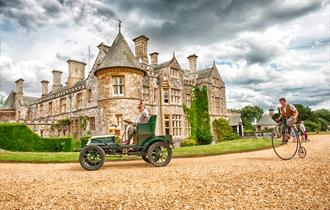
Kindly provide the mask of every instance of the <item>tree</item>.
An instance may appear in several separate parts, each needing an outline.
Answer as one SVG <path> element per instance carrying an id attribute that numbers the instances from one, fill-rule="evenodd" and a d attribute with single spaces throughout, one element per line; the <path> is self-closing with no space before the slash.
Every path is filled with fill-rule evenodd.
<path id="1" fill-rule="evenodd" d="M 321 109 L 313 111 L 313 116 L 316 118 L 321 118 L 325 120 L 330 123 L 330 111 L 326 109 Z"/>
<path id="2" fill-rule="evenodd" d="M 311 132 L 319 130 L 318 131 L 322 130 L 321 129 L 321 125 L 315 122 L 309 120 L 305 120 L 307 121 L 304 121 L 304 124 L 307 130 L 307 131 Z"/>
<path id="3" fill-rule="evenodd" d="M 298 115 L 298 122 L 302 120 L 306 120 L 315 121 L 315 117 L 313 115 L 311 108 L 310 109 L 307 105 L 306 108 L 304 105 L 300 104 L 294 104 L 295 108 L 296 107 L 299 114 Z"/>
<path id="4" fill-rule="evenodd" d="M 263 112 L 264 112 L 262 108 L 256 105 L 247 105 L 241 109 L 237 110 L 241 115 L 242 120 L 244 125 L 244 128 L 247 130 L 255 130 L 255 129 L 252 125 L 252 123 L 254 120 L 255 119 L 259 120 L 262 116 Z"/>
<path id="5" fill-rule="evenodd" d="M 193 91 L 192 103 L 190 108 L 184 106 L 184 110 L 187 115 L 191 128 L 191 138 L 195 140 L 200 144 L 209 144 L 212 142 L 212 138 L 210 122 L 210 117 L 208 109 L 208 102 L 207 89 L 204 85 L 200 90 L 200 88 L 196 86 Z"/>

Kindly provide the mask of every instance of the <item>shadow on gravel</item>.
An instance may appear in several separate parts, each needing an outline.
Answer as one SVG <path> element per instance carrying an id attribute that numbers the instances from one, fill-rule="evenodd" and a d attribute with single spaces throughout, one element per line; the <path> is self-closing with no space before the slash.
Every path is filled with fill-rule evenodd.
<path id="1" fill-rule="evenodd" d="M 277 161 L 282 161 L 282 160 L 276 157 L 252 157 L 248 158 L 239 158 L 243 160 L 254 161 L 274 161 L 279 162 Z"/>
<path id="2" fill-rule="evenodd" d="M 144 162 L 131 161 L 125 162 L 114 162 L 108 161 L 104 163 L 104 165 L 97 171 L 116 169 L 121 169 L 140 168 L 152 168 L 154 167 L 149 164 Z M 87 171 L 81 167 L 79 163 L 76 164 L 70 167 L 64 169 L 62 170 L 71 171 Z"/>

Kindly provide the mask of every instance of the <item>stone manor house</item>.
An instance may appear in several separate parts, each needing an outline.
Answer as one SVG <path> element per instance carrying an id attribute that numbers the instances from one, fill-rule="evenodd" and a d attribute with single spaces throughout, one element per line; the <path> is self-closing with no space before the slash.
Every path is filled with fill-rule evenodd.
<path id="1" fill-rule="evenodd" d="M 48 80 L 41 80 L 41 96 L 33 97 L 24 95 L 24 80 L 19 78 L 16 82 L 16 90 L 11 92 L 5 102 L 0 109 L 0 121 L 23 122 L 41 136 L 56 136 L 71 135 L 77 138 L 87 133 L 91 135 L 101 135 L 109 133 L 109 127 L 117 127 L 121 135 L 124 129 L 123 119 L 135 120 L 139 114 L 138 105 L 142 99 L 150 114 L 157 114 L 157 124 L 156 131 L 157 135 L 166 134 L 171 134 L 176 142 L 186 138 L 190 135 L 190 127 L 183 109 L 183 104 L 190 105 L 192 97 L 192 89 L 195 85 L 200 86 L 206 86 L 208 90 L 209 109 L 211 120 L 222 117 L 228 119 L 228 113 L 226 107 L 226 96 L 225 85 L 215 64 L 209 68 L 197 70 L 197 55 L 193 54 L 188 56 L 189 64 L 189 70 L 182 69 L 174 54 L 167 62 L 158 63 L 158 52 L 153 52 L 148 55 L 148 39 L 144 34 L 133 39 L 135 46 L 135 56 L 131 50 L 120 30 L 111 46 L 102 43 L 97 46 L 99 51 L 91 70 L 85 79 L 85 69 L 86 63 L 74 60 L 68 60 L 68 76 L 65 85 L 62 85 L 61 70 L 52 70 L 52 86 L 49 92 Z M 55 129 L 51 127 L 61 119 L 70 119 L 71 123 L 62 129 Z M 242 128 L 240 120 L 231 120 L 231 125 L 241 132 Z M 88 120 L 85 127 L 81 126 L 82 116 Z"/>

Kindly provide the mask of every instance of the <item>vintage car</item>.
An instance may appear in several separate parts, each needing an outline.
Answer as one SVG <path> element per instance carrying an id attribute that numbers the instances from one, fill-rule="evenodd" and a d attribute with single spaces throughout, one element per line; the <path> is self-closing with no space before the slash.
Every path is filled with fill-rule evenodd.
<path id="1" fill-rule="evenodd" d="M 89 170 L 95 170 L 99 169 L 103 165 L 106 158 L 106 154 L 111 155 L 134 155 L 141 156 L 143 160 L 152 165 L 158 167 L 166 166 L 171 160 L 172 156 L 172 148 L 174 148 L 171 135 L 155 136 L 156 119 L 157 115 L 151 115 L 148 122 L 149 123 L 137 124 L 137 131 L 133 138 L 135 138 L 138 143 L 129 145 L 122 144 L 121 142 L 116 141 L 117 137 L 116 135 L 112 135 L 96 136 L 91 137 L 85 147 L 81 149 L 79 159 L 81 165 L 84 169 Z M 129 122 L 124 120 L 125 124 L 125 130 L 123 133 L 122 138 L 126 137 L 127 129 Z"/>

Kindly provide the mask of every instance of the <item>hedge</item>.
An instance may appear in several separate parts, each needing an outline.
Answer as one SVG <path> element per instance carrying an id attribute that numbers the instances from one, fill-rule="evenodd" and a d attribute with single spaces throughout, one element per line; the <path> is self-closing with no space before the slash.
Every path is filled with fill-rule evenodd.
<path id="1" fill-rule="evenodd" d="M 32 131 L 27 125 L 18 123 L 0 123 L 0 148 L 7 150 L 14 151 L 24 151 L 29 152 L 27 151 L 46 152 L 67 152 L 75 150 L 76 140 L 70 137 L 50 138 L 42 138 Z"/>
<path id="2" fill-rule="evenodd" d="M 85 147 L 87 143 L 91 136 L 83 136 L 81 137 L 80 138 L 80 148 L 81 148 Z"/>

